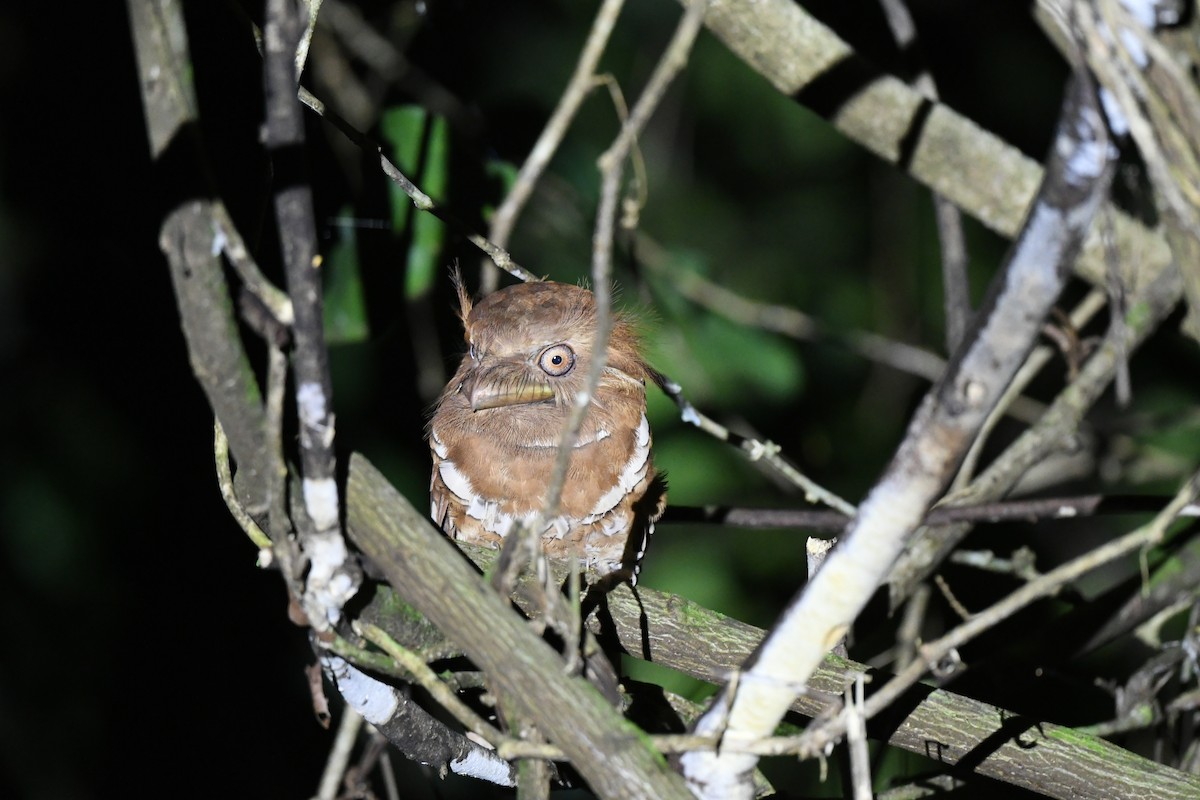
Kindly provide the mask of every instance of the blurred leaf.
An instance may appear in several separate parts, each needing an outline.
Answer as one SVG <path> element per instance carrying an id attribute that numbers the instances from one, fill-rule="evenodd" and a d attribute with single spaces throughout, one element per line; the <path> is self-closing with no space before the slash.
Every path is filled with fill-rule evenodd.
<path id="1" fill-rule="evenodd" d="M 744 499 L 746 490 L 762 482 L 737 449 L 688 426 L 655 434 L 654 457 L 656 466 L 667 473 L 669 485 L 668 497 L 671 505 L 707 505 Z"/>
<path id="2" fill-rule="evenodd" d="M 370 335 L 360 271 L 356 230 L 351 226 L 341 226 L 336 229 L 336 239 L 324 260 L 324 322 L 326 338 L 332 345 L 363 341 Z M 347 207 L 340 216 L 347 217 L 352 214 Z"/>
<path id="3" fill-rule="evenodd" d="M 383 114 L 380 131 L 392 146 L 392 157 L 401 170 L 413 180 L 418 187 L 438 203 L 444 202 L 448 185 L 449 129 L 446 120 L 440 117 L 430 117 L 424 109 L 414 106 L 391 108 Z M 427 296 L 438 274 L 438 262 L 445 236 L 444 225 L 430 213 L 420 213 L 412 217 L 411 231 L 408 227 L 413 204 L 410 199 L 396 184 L 390 184 L 393 228 L 398 235 L 408 231 L 410 239 L 405 280 L 405 296 L 409 301 Z"/>

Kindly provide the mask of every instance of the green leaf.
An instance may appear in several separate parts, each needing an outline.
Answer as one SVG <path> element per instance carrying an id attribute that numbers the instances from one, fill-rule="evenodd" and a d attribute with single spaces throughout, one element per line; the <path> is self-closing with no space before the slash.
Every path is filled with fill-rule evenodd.
<path id="1" fill-rule="evenodd" d="M 424 109 L 416 106 L 404 106 L 390 109 L 382 116 L 381 129 L 384 138 L 392 145 L 392 159 L 411 180 L 437 203 L 444 202 L 449 180 L 449 127 L 444 117 L 430 117 Z M 439 260 L 445 237 L 444 225 L 429 213 L 413 215 L 411 199 L 394 183 L 390 189 L 393 229 L 397 234 L 410 233 L 410 238 L 405 279 L 405 297 L 411 301 L 426 296 L 432 287 L 438 273 Z"/>

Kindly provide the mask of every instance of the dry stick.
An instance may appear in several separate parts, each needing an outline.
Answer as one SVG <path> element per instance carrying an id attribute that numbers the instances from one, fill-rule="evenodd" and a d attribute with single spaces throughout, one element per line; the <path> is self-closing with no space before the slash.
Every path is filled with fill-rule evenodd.
<path id="1" fill-rule="evenodd" d="M 975 473 L 976 466 L 991 433 L 1009 408 L 1022 399 L 1021 393 L 1051 359 L 1056 351 L 1044 345 L 1035 349 L 1005 392 L 996 408 L 986 421 L 967 454 L 951 488 L 957 490 L 966 486 Z M 1069 318 L 1071 325 L 1076 329 L 1080 329 L 1105 306 L 1105 293 L 1094 288 L 1072 312 Z M 1044 407 L 1039 414 L 1044 413 Z"/>
<path id="2" fill-rule="evenodd" d="M 264 434 L 264 460 L 267 482 L 268 518 L 281 548 L 289 548 L 293 546 L 286 538 L 292 528 L 287 511 L 287 498 L 286 485 L 288 472 L 283 453 L 283 424 L 287 377 L 288 359 L 281 347 L 272 341 L 268 347 L 268 358 L 265 405 Z M 296 560 L 284 557 L 281 562 L 291 588 L 300 591 L 299 575 L 291 574 Z"/>
<path id="3" fill-rule="evenodd" d="M 976 330 L 942 379 L 925 397 L 890 465 L 861 506 L 840 545 L 811 583 L 791 602 L 778 623 L 742 671 L 736 686 L 727 685 L 695 728 L 701 734 L 721 733 L 725 742 L 744 742 L 769 734 L 804 685 L 830 645 L 842 635 L 885 577 L 904 543 L 948 483 L 975 435 L 1034 345 L 1041 323 L 1060 293 L 1092 219 L 1107 191 L 1114 155 L 1088 78 L 1081 72 L 1070 83 L 1043 184 L 1033 208 L 975 324 Z M 744 797 L 750 789 L 747 777 L 756 759 L 732 754 L 696 754 L 686 754 L 680 759 L 690 787 L 702 798 Z"/>
<path id="4" fill-rule="evenodd" d="M 518 217 L 532 193 L 534 187 L 559 146 L 584 100 L 595 86 L 596 69 L 624 3 L 624 0 L 606 0 L 597 13 L 573 73 L 554 111 L 519 171 L 514 184 L 493 216 L 489 227 L 489 240 L 498 247 L 506 247 Z M 498 283 L 498 273 L 493 269 L 484 269 L 482 277 L 482 290 L 485 294 L 495 290 Z"/>
<path id="5" fill-rule="evenodd" d="M 270 539 L 244 509 L 237 497 L 234 488 L 229 456 L 229 443 L 219 419 L 214 418 L 214 454 L 219 486 L 223 498 L 229 511 L 254 545 L 269 555 L 272 544 Z M 263 561 L 260 555 L 260 566 L 267 566 Z"/>
<path id="6" fill-rule="evenodd" d="M 897 629 L 893 663 L 900 669 L 907 667 L 915 657 L 917 646 L 921 639 L 921 630 L 932 591 L 927 584 L 922 584 L 913 593 L 906 604 L 901 621 Z"/>
<path id="7" fill-rule="evenodd" d="M 252 293 L 270 312 L 279 325 L 289 327 L 295 322 L 291 298 L 267 279 L 260 270 L 223 203 L 218 202 L 213 205 L 213 211 L 218 240 L 214 247 L 219 246 L 241 280 L 244 287 Z"/>
<path id="8" fill-rule="evenodd" d="M 298 77 L 303 71 L 315 29 L 319 12 L 322 4 L 322 0 L 302 0 L 307 12 L 307 16 L 302 33 L 295 49 L 295 73 Z"/>
<path id="9" fill-rule="evenodd" d="M 863 695 L 864 691 L 864 676 L 860 673 L 855 676 L 854 683 L 845 690 L 843 711 L 840 716 L 844 721 L 850 758 L 852 791 L 854 800 L 869 800 L 873 797 Z"/>
<path id="10" fill-rule="evenodd" d="M 993 500 L 1010 490 L 1031 467 L 1062 446 L 1077 429 L 1085 413 L 1104 391 L 1118 368 L 1121 353 L 1133 351 L 1157 328 L 1178 302 L 1182 289 L 1177 271 L 1169 270 L 1161 273 L 1131 300 L 1127 331 L 1133 338 L 1125 344 L 1114 340 L 1117 329 L 1110 329 L 1102 345 L 1084 365 L 1078 377 L 1061 392 L 1037 424 L 1026 431 L 966 488 L 946 497 L 936 511 Z M 958 524 L 923 527 L 911 540 L 889 576 L 889 593 L 894 608 L 917 585 L 923 581 L 970 530 L 970 524 Z"/>
<path id="11" fill-rule="evenodd" d="M 847 517 L 854 517 L 856 507 L 806 476 L 786 459 L 777 443 L 744 437 L 735 433 L 698 410 L 683 395 L 681 386 L 663 374 L 655 372 L 652 377 L 661 390 L 680 408 L 681 419 L 719 440 L 737 447 L 752 461 L 762 461 L 804 492 L 805 498 L 810 503 L 824 503 Z"/>
<path id="12" fill-rule="evenodd" d="M 1135 551 L 1161 543 L 1166 528 L 1177 519 L 1181 510 L 1195 501 L 1200 490 L 1200 472 L 1196 472 L 1184 485 L 1170 502 L 1151 522 L 1120 538 L 1100 546 L 1024 585 L 999 602 L 974 615 L 942 637 L 919 647 L 920 657 L 889 680 L 866 701 L 866 717 L 871 718 L 893 702 L 924 676 L 930 665 L 936 663 L 970 640 L 1021 610 L 1037 599 L 1054 595 L 1063 587 L 1096 568 Z M 838 727 L 844 724 L 836 718 L 813 727 L 797 738 L 795 743 L 798 752 L 816 753 L 841 736 Z"/>
<path id="13" fill-rule="evenodd" d="M 400 667 L 406 672 L 411 681 L 421 686 L 445 709 L 449 712 L 469 731 L 495 747 L 506 738 L 504 734 L 488 723 L 460 699 L 419 656 L 401 645 L 380 628 L 374 625 L 355 622 L 353 626 L 355 632 L 384 651 Z"/>
<path id="14" fill-rule="evenodd" d="M 994 501 L 968 505 L 941 505 L 930 510 L 920 521 L 923 526 L 939 526 L 963 523 L 996 523 L 1010 521 L 1033 522 L 1049 520 L 1075 519 L 1089 516 L 1149 513 L 1156 511 L 1164 499 L 1156 495 L 1090 495 Z M 829 510 L 746 508 L 712 506 L 705 507 L 671 506 L 661 520 L 661 524 L 714 524 L 729 528 L 755 529 L 766 528 L 800 528 L 807 532 L 835 533 L 844 529 L 852 514 Z M 1200 516 L 1200 506 L 1194 505 L 1184 509 L 1183 516 Z"/>
<path id="15" fill-rule="evenodd" d="M 961 343 L 966 330 L 970 312 L 969 289 L 966 271 L 967 257 L 961 214 L 957 207 L 935 190 L 932 195 L 936 223 L 941 249 L 947 352 L 954 353 Z M 914 61 L 920 48 L 914 22 L 903 0 L 880 0 L 893 36 L 902 54 Z M 932 101 L 938 100 L 937 88 L 927 65 L 922 60 L 917 76 L 913 83 L 915 89 Z"/>
<path id="16" fill-rule="evenodd" d="M 332 746 L 315 796 L 315 800 L 334 800 L 339 794 L 338 790 L 345 774 L 353 748 L 364 718 L 351 708 L 346 706 Z"/>
<path id="17" fill-rule="evenodd" d="M 264 35 L 264 72 L 266 103 L 265 143 L 271 155 L 277 184 L 275 203 L 288 291 L 294 311 L 292 366 L 298 415 L 303 507 L 313 530 L 300 524 L 301 546 L 308 560 L 304 594 L 300 600 L 311 625 L 323 632 L 340 618 L 342 606 L 355 592 L 360 579 L 341 534 L 339 492 L 336 480 L 332 391 L 323 327 L 321 278 L 310 187 L 304 166 L 304 122 L 297 98 L 296 48 L 303 30 L 296 6 L 288 0 L 269 0 Z"/>

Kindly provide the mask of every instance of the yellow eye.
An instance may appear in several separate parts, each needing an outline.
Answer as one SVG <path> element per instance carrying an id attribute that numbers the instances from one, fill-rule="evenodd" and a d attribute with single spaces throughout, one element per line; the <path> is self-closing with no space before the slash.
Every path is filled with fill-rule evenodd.
<path id="1" fill-rule="evenodd" d="M 575 354 L 570 347 L 564 344 L 557 344 L 545 349 L 538 358 L 538 366 L 550 376 L 559 377 L 564 375 L 571 371 L 575 363 Z"/>

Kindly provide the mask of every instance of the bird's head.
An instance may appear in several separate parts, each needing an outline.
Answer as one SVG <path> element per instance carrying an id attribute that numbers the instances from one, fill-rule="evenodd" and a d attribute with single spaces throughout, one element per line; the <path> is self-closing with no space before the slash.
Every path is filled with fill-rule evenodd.
<path id="1" fill-rule="evenodd" d="M 539 407 L 549 413 L 569 409 L 585 386 L 597 330 L 597 309 L 592 291 L 565 283 L 546 281 L 519 284 L 496 291 L 474 305 L 460 284 L 459 299 L 469 351 L 443 398 L 443 403 L 454 396 L 473 413 L 513 406 Z M 605 393 L 625 391 L 635 386 L 640 394 L 648 370 L 640 355 L 635 329 L 627 318 L 616 315 L 606 351 L 606 367 L 595 399 L 602 408 Z"/>

